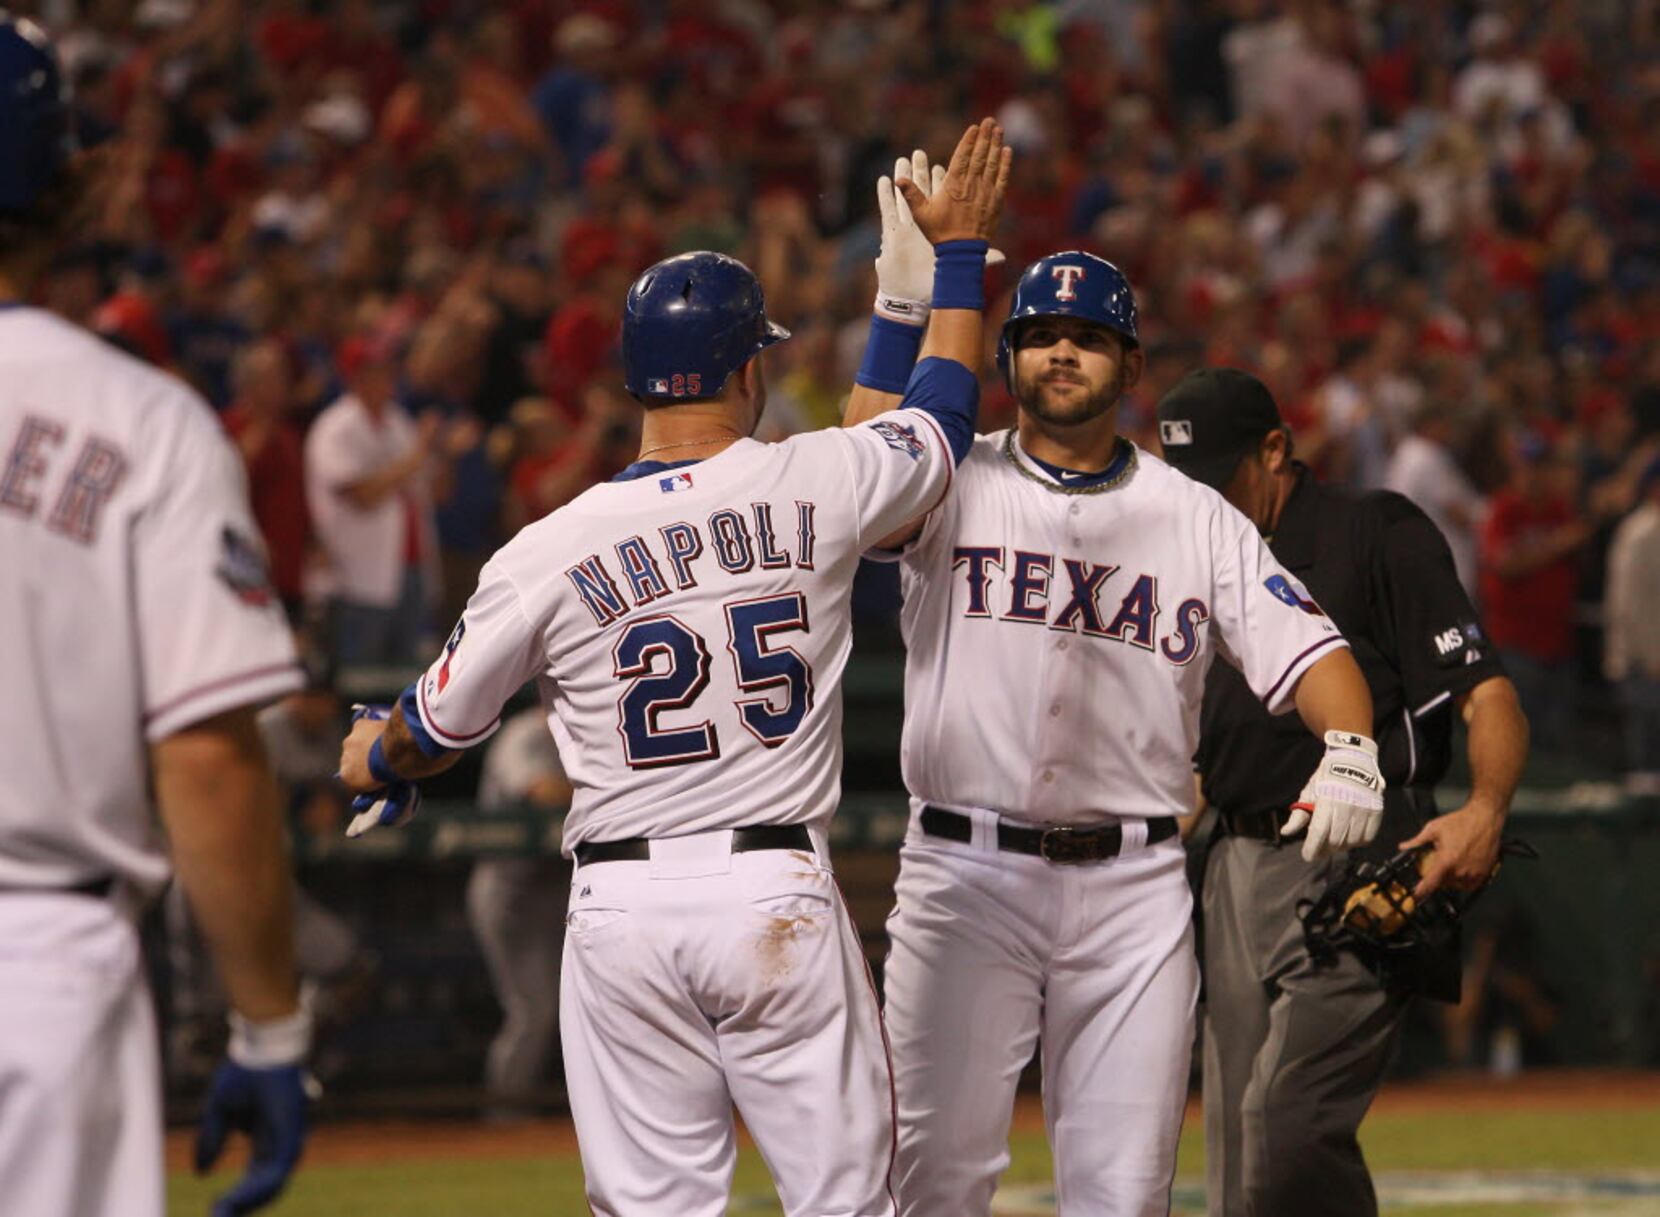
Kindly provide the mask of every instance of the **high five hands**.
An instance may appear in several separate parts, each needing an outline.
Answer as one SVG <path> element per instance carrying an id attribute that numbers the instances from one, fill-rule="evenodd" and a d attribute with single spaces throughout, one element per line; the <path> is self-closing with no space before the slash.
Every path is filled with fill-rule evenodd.
<path id="1" fill-rule="evenodd" d="M 1010 176 L 1013 150 L 1004 146 L 1002 129 L 996 121 L 988 117 L 965 132 L 952 155 L 943 180 L 931 193 L 925 193 L 914 180 L 902 179 L 895 181 L 917 227 L 933 246 L 952 240 L 991 240 L 997 226 Z"/>

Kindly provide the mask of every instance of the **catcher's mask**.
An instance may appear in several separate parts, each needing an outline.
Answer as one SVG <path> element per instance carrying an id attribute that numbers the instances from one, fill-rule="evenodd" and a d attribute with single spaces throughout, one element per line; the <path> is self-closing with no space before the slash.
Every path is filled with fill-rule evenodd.
<path id="1" fill-rule="evenodd" d="M 1412 894 L 1421 876 L 1421 863 L 1430 850 L 1428 845 L 1401 851 L 1381 862 L 1353 860 L 1318 898 L 1299 900 L 1296 912 L 1303 925 L 1305 945 L 1316 968 L 1333 966 L 1342 950 L 1352 951 L 1387 983 L 1401 983 L 1445 1000 L 1457 999 L 1457 954 L 1454 949 L 1460 919 L 1496 875 L 1499 863 L 1480 888 L 1472 893 L 1441 889 L 1418 901 Z M 1500 863 L 1504 857 L 1538 858 L 1537 852 L 1523 840 L 1507 839 L 1500 847 Z M 1450 962 L 1455 972 L 1450 976 L 1442 975 L 1440 969 Z"/>

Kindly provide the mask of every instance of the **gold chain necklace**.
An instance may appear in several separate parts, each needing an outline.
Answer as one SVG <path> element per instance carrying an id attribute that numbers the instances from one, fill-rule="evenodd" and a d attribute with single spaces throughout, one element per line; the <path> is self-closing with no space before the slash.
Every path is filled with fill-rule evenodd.
<path id="1" fill-rule="evenodd" d="M 658 445 L 641 451 L 638 458 L 642 460 L 653 453 L 696 446 L 704 446 L 717 443 L 729 443 L 736 442 L 739 437 L 735 436 L 725 436 L 707 439 L 701 439 Z"/>
<path id="2" fill-rule="evenodd" d="M 1007 431 L 1002 455 L 1021 475 L 1053 492 L 1069 495 L 1093 495 L 1117 489 L 1126 484 L 1137 468 L 1136 447 L 1119 437 L 1118 444 L 1127 454 L 1123 468 L 1109 480 L 1089 486 L 1067 486 L 1033 472 L 1017 456 L 1015 450 L 1015 429 L 1011 428 Z"/>

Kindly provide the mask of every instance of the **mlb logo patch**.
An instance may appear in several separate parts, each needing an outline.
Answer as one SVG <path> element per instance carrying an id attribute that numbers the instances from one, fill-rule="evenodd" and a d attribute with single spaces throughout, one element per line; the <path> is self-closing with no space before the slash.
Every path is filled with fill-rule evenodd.
<path id="1" fill-rule="evenodd" d="M 914 461 L 920 459 L 925 450 L 923 442 L 912 425 L 895 423 L 886 420 L 870 424 L 872 429 L 883 438 L 889 447 L 908 456 Z"/>
<path id="2" fill-rule="evenodd" d="M 1187 420 L 1167 420 L 1160 423 L 1160 432 L 1162 443 L 1166 446 L 1192 445 L 1193 440 L 1191 423 Z"/>
<path id="3" fill-rule="evenodd" d="M 647 381 L 647 392 L 650 394 L 669 394 L 669 383 L 667 379 L 659 378 L 649 378 Z"/>
<path id="4" fill-rule="evenodd" d="M 693 486 L 693 476 L 688 470 L 659 478 L 659 485 L 661 493 L 673 493 L 691 490 Z"/>

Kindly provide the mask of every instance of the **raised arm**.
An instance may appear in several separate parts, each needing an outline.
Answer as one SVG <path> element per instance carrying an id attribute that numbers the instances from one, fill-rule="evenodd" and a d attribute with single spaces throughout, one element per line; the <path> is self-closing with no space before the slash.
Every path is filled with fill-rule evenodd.
<path id="1" fill-rule="evenodd" d="M 989 118 L 966 131 L 944 173 L 927 170 L 924 154 L 896 165 L 896 178 L 879 182 L 879 200 L 883 216 L 883 256 L 878 260 L 879 292 L 870 342 L 843 425 L 856 426 L 894 408 L 915 408 L 931 415 L 944 433 L 958 462 L 965 457 L 973 441 L 984 303 L 984 269 L 1008 181 L 1013 152 L 1003 147 L 1001 129 Z M 907 542 L 922 527 L 920 517 L 877 543 L 891 549 Z M 933 283 L 931 311 L 917 298 L 923 267 L 931 267 Z M 925 336 L 918 321 L 927 317 Z"/>
<path id="2" fill-rule="evenodd" d="M 884 174 L 877 182 L 877 200 L 881 223 L 881 249 L 875 263 L 878 286 L 864 358 L 844 413 L 843 426 L 854 426 L 898 408 L 921 347 L 930 312 L 935 259 L 932 246 L 918 228 L 896 182 L 912 180 L 930 196 L 941 188 L 946 174 L 945 165 L 930 165 L 926 152 L 920 149 L 896 161 L 892 179 Z"/>

